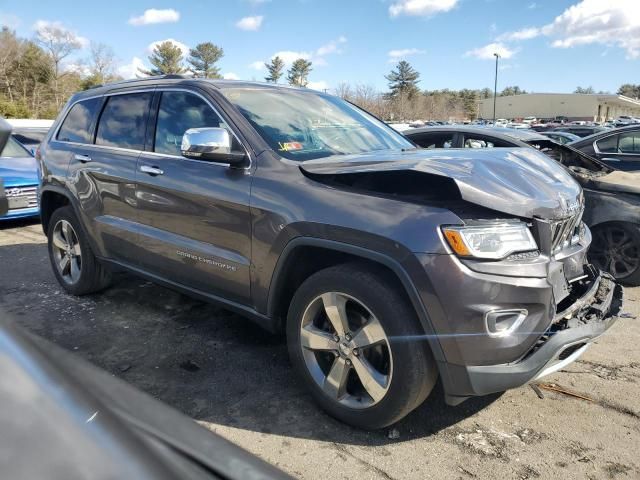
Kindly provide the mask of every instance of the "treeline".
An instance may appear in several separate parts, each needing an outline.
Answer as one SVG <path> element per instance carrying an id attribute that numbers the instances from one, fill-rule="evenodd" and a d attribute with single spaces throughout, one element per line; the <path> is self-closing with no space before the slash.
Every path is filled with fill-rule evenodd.
<path id="1" fill-rule="evenodd" d="M 63 62 L 72 54 L 79 50 L 82 46 L 77 38 L 59 26 L 53 24 L 41 27 L 33 39 L 21 39 L 12 31 L 5 27 L 0 30 L 0 115 L 9 118 L 54 118 L 61 107 L 73 92 L 88 88 L 93 85 L 119 79 L 115 74 L 115 57 L 110 47 L 102 44 L 91 44 L 89 57 L 63 69 Z"/>
<path id="2" fill-rule="evenodd" d="M 18 38 L 14 32 L 3 26 L 0 32 L 0 115 L 9 118 L 54 118 L 73 92 L 120 79 L 117 73 L 117 63 L 112 49 L 105 44 L 91 43 L 87 57 L 70 64 L 69 59 L 84 46 L 77 37 L 56 23 L 41 25 L 33 39 Z M 494 96 L 490 88 L 453 90 L 420 90 L 420 73 L 403 59 L 385 77 L 388 83 L 388 91 L 382 92 L 370 85 L 341 83 L 331 92 L 386 120 L 400 122 L 415 120 L 471 120 L 477 118 L 479 101 Z M 138 70 L 138 76 L 170 74 L 186 74 L 204 78 L 221 78 L 218 62 L 224 57 L 224 49 L 210 42 L 203 42 L 190 49 L 186 55 L 178 45 L 167 41 L 157 44 L 148 58 L 151 68 Z M 264 81 L 276 83 L 285 82 L 291 85 L 305 87 L 309 84 L 308 77 L 313 69 L 310 61 L 299 57 L 285 71 L 285 62 L 277 56 L 264 64 L 267 71 Z M 618 94 L 634 98 L 640 97 L 640 85 L 624 84 L 617 90 Z M 509 86 L 498 92 L 500 96 L 526 94 L 525 90 L 517 86 Z M 595 93 L 593 87 L 577 87 L 575 93 Z"/>

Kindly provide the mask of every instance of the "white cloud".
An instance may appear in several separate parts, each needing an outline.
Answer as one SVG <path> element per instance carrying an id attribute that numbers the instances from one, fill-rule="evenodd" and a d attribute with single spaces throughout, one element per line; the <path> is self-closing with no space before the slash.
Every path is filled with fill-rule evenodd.
<path id="1" fill-rule="evenodd" d="M 300 58 L 307 60 L 310 60 L 312 56 L 310 52 L 296 51 L 280 51 L 273 54 L 271 58 L 272 60 L 276 57 L 280 57 L 288 68 L 294 61 Z"/>
<path id="2" fill-rule="evenodd" d="M 147 52 L 151 54 L 154 50 L 156 46 L 162 43 L 167 42 L 172 42 L 175 46 L 179 47 L 182 52 L 183 56 L 188 56 L 190 48 L 187 45 L 172 38 L 169 38 L 164 40 L 160 40 L 153 42 L 147 46 Z"/>
<path id="3" fill-rule="evenodd" d="M 347 42 L 347 38 L 341 35 L 337 40 L 333 40 L 322 46 L 317 49 L 316 54 L 318 56 L 323 56 L 336 53 L 343 53 L 339 46 Z"/>
<path id="4" fill-rule="evenodd" d="M 173 9 L 157 9 L 153 8 L 145 10 L 141 16 L 131 17 L 128 22 L 130 24 L 136 26 L 165 23 L 172 23 L 177 22 L 180 18 L 180 13 Z"/>
<path id="5" fill-rule="evenodd" d="M 514 32 L 508 32 L 500 36 L 497 40 L 525 40 L 543 35 L 552 39 L 552 46 L 556 48 L 569 48 L 582 45 L 596 44 L 603 45 L 607 47 L 616 46 L 625 50 L 629 58 L 640 58 L 640 0 L 582 0 L 568 8 L 552 22 L 539 28 L 533 27 Z"/>
<path id="6" fill-rule="evenodd" d="M 515 41 L 526 40 L 534 38 L 538 36 L 542 33 L 540 29 L 535 27 L 528 27 L 517 31 L 511 32 L 507 32 L 498 36 L 496 39 L 498 41 Z"/>
<path id="7" fill-rule="evenodd" d="M 138 76 L 142 76 L 140 73 L 140 69 L 146 69 L 143 60 L 137 57 L 133 57 L 130 63 L 121 66 L 117 69 L 117 73 L 126 79 L 130 79 L 135 78 Z"/>
<path id="8" fill-rule="evenodd" d="M 428 16 L 443 12 L 446 12 L 454 8 L 458 2 L 458 0 L 397 0 L 389 8 L 389 13 L 391 17 L 395 17 L 403 15 L 414 16 Z"/>
<path id="9" fill-rule="evenodd" d="M 32 27 L 36 34 L 41 40 L 46 41 L 53 36 L 63 35 L 67 37 L 68 40 L 76 44 L 80 48 L 84 48 L 88 47 L 90 43 L 88 39 L 68 29 L 59 21 L 54 21 L 38 20 Z"/>
<path id="10" fill-rule="evenodd" d="M 405 49 L 400 49 L 392 50 L 388 52 L 389 62 L 394 62 L 400 59 L 406 58 L 410 56 L 423 54 L 426 53 L 425 51 L 420 49 L 414 48 L 409 48 Z"/>
<path id="11" fill-rule="evenodd" d="M 229 80 L 239 80 L 240 78 L 236 73 L 232 72 L 228 72 L 223 74 L 223 78 Z"/>
<path id="12" fill-rule="evenodd" d="M 252 62 L 248 67 L 251 69 L 258 70 L 264 70 L 265 68 L 265 62 L 259 60 L 259 61 Z"/>
<path id="13" fill-rule="evenodd" d="M 496 43 L 492 43 L 485 46 L 470 50 L 465 53 L 465 56 L 471 56 L 475 57 L 479 59 L 494 59 L 494 53 L 497 53 L 500 57 L 504 59 L 508 59 L 514 56 L 517 52 L 517 50 L 513 50 L 501 43 L 497 42 Z"/>
<path id="14" fill-rule="evenodd" d="M 536 9 L 537 7 L 537 3 L 535 2 L 533 2 L 529 4 L 527 8 L 530 9 Z"/>
<path id="15" fill-rule="evenodd" d="M 64 65 L 63 70 L 66 72 L 70 72 L 79 74 L 83 76 L 87 76 L 91 74 L 91 69 L 85 64 L 81 62 L 75 63 L 69 63 Z"/>
<path id="16" fill-rule="evenodd" d="M 307 87 L 311 89 L 321 91 L 328 90 L 329 86 L 327 82 L 325 81 L 317 81 L 315 82 L 312 81 L 308 82 Z"/>
<path id="17" fill-rule="evenodd" d="M 257 16 L 251 16 L 245 17 L 241 19 L 236 23 L 236 27 L 242 30 L 249 31 L 257 31 L 261 26 L 264 18 L 261 14 Z"/>

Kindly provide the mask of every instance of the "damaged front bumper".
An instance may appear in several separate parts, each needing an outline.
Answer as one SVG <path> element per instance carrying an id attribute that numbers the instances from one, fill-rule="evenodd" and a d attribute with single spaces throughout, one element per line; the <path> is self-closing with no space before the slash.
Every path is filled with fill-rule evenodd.
<path id="1" fill-rule="evenodd" d="M 579 282 L 570 296 L 561 303 L 551 325 L 530 350 L 519 361 L 507 364 L 474 366 L 448 365 L 449 378 L 456 378 L 455 387 L 448 389 L 444 378 L 447 403 L 455 405 L 469 397 L 499 392 L 520 386 L 561 369 L 578 358 L 589 346 L 595 340 L 614 324 L 622 306 L 623 292 L 621 286 L 617 284 L 611 275 L 597 271 L 589 265 L 585 271 L 585 278 Z"/>

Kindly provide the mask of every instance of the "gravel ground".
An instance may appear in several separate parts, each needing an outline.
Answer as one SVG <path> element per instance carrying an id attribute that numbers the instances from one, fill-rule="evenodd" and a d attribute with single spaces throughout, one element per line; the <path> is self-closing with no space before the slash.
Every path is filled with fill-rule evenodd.
<path id="1" fill-rule="evenodd" d="M 438 387 L 423 405 L 393 428 L 376 432 L 362 432 L 339 423 L 319 411 L 291 371 L 283 338 L 269 335 L 242 317 L 128 275 L 119 275 L 114 286 L 99 295 L 76 298 L 64 294 L 52 274 L 40 225 L 27 222 L 0 223 L 0 309 L 8 312 L 24 326 L 184 412 L 208 428 L 299 478 L 417 479 L 434 478 L 640 478 L 640 325 L 634 318 L 623 318 L 578 361 L 544 380 L 589 399 L 544 390 L 542 400 L 527 386 L 498 395 L 469 400 L 456 408 L 444 405 Z M 626 290 L 625 312 L 631 317 L 640 314 L 640 288 Z"/>

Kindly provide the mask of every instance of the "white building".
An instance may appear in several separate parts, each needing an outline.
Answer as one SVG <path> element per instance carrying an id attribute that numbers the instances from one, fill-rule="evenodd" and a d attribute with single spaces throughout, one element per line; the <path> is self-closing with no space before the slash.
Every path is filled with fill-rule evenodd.
<path id="1" fill-rule="evenodd" d="M 529 116 L 534 116 L 539 119 L 552 119 L 562 115 L 570 120 L 581 120 L 602 122 L 615 119 L 621 115 L 640 117 L 640 100 L 613 94 L 566 94 L 544 93 L 532 93 L 520 95 L 497 97 L 496 102 L 496 118 L 519 119 Z M 493 119 L 493 97 L 479 101 L 479 117 L 486 119 Z"/>

